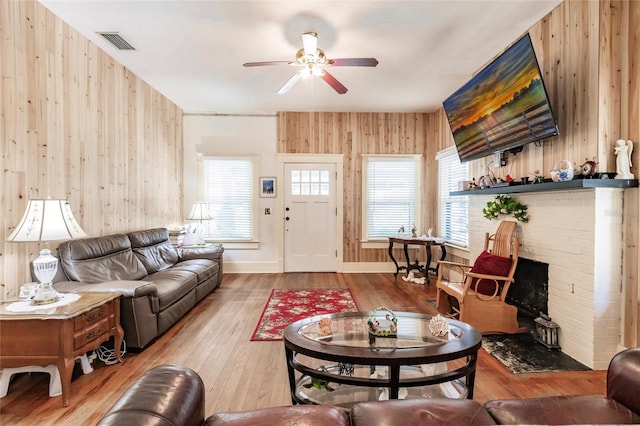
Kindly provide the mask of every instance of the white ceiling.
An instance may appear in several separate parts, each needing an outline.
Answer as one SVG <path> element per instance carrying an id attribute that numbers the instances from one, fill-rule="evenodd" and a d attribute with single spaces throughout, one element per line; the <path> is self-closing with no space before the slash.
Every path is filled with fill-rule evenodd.
<path id="1" fill-rule="evenodd" d="M 472 74 L 504 49 L 563 0 L 467 0 L 378 1 L 356 0 L 329 1 L 319 0 L 261 0 L 257 1 L 181 0 L 38 0 L 45 6 L 188 113 L 257 114 L 287 111 L 429 112 L 439 108 L 443 100 L 469 79 Z M 301 45 L 300 34 L 307 31 L 318 32 L 319 44 L 329 58 L 358 57 L 376 57 L 380 64 L 376 67 L 333 67 L 330 72 L 350 90 L 345 95 L 338 95 L 321 79 L 301 80 L 287 93 L 279 96 L 275 93 L 297 69 L 291 66 L 243 67 L 244 62 L 272 60 L 293 60 Z M 95 32 L 116 31 L 135 47 L 136 51 L 119 51 Z"/>

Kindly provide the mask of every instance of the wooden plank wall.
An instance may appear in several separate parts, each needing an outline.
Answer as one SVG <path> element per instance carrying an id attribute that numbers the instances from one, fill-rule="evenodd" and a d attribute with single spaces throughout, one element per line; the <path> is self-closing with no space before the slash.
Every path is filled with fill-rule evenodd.
<path id="1" fill-rule="evenodd" d="M 418 113 L 332 113 L 310 112 L 283 112 L 278 114 L 278 134 L 277 153 L 344 154 L 344 215 L 343 219 L 344 233 L 343 247 L 344 251 L 344 262 L 388 262 L 387 249 L 362 249 L 360 243 L 361 239 L 362 167 L 362 154 L 420 154 L 424 155 L 423 168 L 424 181 L 430 183 L 424 187 L 422 205 L 422 227 L 435 226 L 437 221 L 435 204 L 436 198 L 437 165 L 435 161 L 435 147 L 427 142 L 428 129 L 436 129 L 433 115 Z"/>
<path id="2" fill-rule="evenodd" d="M 640 157 L 637 153 L 640 149 L 640 2 L 636 1 L 625 2 L 620 3 L 620 29 L 621 39 L 619 45 L 621 61 L 621 137 L 634 141 L 634 173 L 637 179 L 640 175 L 640 168 L 638 164 Z M 623 293 L 625 296 L 623 310 L 623 330 L 622 343 L 627 347 L 636 347 L 640 345 L 640 256 L 638 248 L 640 237 L 640 197 L 638 188 L 631 191 L 625 191 L 625 245 Z"/>
<path id="3" fill-rule="evenodd" d="M 560 136 L 546 139 L 542 144 L 532 144 L 525 146 L 522 152 L 515 155 L 509 154 L 507 166 L 495 170 L 491 164 L 492 158 L 471 162 L 472 175 L 477 177 L 487 173 L 487 166 L 499 176 L 511 175 L 515 179 L 527 176 L 538 170 L 548 177 L 556 162 L 565 159 L 572 161 L 576 167 L 588 159 L 597 160 L 599 171 L 615 171 L 615 158 L 613 147 L 616 140 L 622 137 L 639 142 L 637 85 L 638 65 L 637 61 L 638 41 L 638 5 L 635 1 L 603 0 L 599 2 L 565 1 L 529 30 L 560 131 Z M 638 167 L 636 159 L 632 170 L 637 176 Z M 640 158 L 636 151 L 633 158 Z"/>
<path id="4" fill-rule="evenodd" d="M 0 176 L 2 226 L 0 232 L 0 295 L 2 299 L 16 295 L 21 284 L 29 280 L 28 266 L 41 248 L 40 244 L 7 243 L 5 239 L 18 223 L 30 198 L 68 198 L 78 222 L 89 235 L 95 236 L 178 223 L 182 220 L 182 111 L 175 105 L 35 1 L 0 1 L 0 129 L 2 172 Z"/>
<path id="5" fill-rule="evenodd" d="M 507 167 L 491 170 L 502 176 L 509 174 L 517 180 L 538 170 L 547 176 L 558 160 L 568 159 L 578 166 L 588 158 L 598 161 L 600 171 L 615 171 L 614 141 L 622 137 L 635 141 L 632 172 L 639 177 L 640 122 L 640 2 L 624 0 L 602 0 L 598 2 L 565 1 L 529 30 L 543 74 L 544 81 L 560 128 L 560 135 L 546 140 L 538 146 L 531 144 L 515 156 L 509 155 Z M 424 223 L 435 223 L 437 219 L 436 192 L 437 165 L 434 158 L 436 152 L 452 145 L 451 133 L 443 110 L 419 116 L 412 114 L 280 113 L 278 152 L 345 153 L 345 240 L 344 244 L 345 262 L 374 262 L 387 260 L 385 250 L 364 250 L 359 247 L 360 229 L 359 225 L 361 192 L 359 155 L 363 153 L 424 153 L 426 168 L 423 207 L 425 212 Z M 623 340 L 628 347 L 640 345 L 638 325 L 638 229 L 640 225 L 638 199 L 636 195 L 628 198 L 632 204 L 625 228 L 628 236 L 625 266 L 627 273 L 624 286 L 634 299 L 627 302 L 635 308 L 626 310 L 624 321 L 632 325 Z M 472 176 L 478 177 L 486 173 L 488 164 L 482 159 L 471 163 Z"/>

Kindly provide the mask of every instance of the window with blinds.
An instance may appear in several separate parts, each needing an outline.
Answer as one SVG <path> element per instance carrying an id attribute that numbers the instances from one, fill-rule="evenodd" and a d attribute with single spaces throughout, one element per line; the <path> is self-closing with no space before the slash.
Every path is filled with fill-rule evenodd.
<path id="1" fill-rule="evenodd" d="M 203 237 L 207 240 L 224 241 L 250 241 L 254 239 L 256 219 L 254 211 L 255 161 L 254 157 L 202 157 L 202 180 L 204 201 L 208 202 L 208 207 L 214 218 L 209 221 L 203 221 L 202 226 Z"/>
<path id="2" fill-rule="evenodd" d="M 363 235 L 365 240 L 381 240 L 397 234 L 400 227 L 404 227 L 406 232 L 410 232 L 414 225 L 420 230 L 420 162 L 421 156 L 363 156 Z"/>
<path id="3" fill-rule="evenodd" d="M 439 170 L 439 180 L 438 184 L 440 217 L 439 224 L 439 234 L 452 244 L 462 247 L 467 247 L 468 243 L 468 196 L 449 196 L 450 192 L 459 191 L 458 182 L 469 180 L 468 175 L 468 163 L 460 163 L 455 146 L 438 153 L 437 158 Z"/>

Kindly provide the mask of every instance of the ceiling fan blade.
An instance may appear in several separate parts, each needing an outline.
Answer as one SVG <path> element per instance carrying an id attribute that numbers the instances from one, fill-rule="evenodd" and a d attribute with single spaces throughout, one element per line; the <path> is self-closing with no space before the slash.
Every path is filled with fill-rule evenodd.
<path id="1" fill-rule="evenodd" d="M 335 77 L 325 70 L 323 70 L 321 77 L 324 81 L 328 83 L 337 93 L 341 94 L 345 94 L 348 90 L 343 84 L 338 81 Z"/>
<path id="2" fill-rule="evenodd" d="M 337 58 L 335 59 L 326 60 L 328 65 L 339 66 L 365 66 L 374 67 L 378 65 L 377 59 L 373 58 Z"/>
<path id="3" fill-rule="evenodd" d="M 300 80 L 302 73 L 303 72 L 298 72 L 295 74 L 285 82 L 283 86 L 277 91 L 277 94 L 283 94 L 287 92 Z"/>
<path id="4" fill-rule="evenodd" d="M 243 66 L 248 67 L 261 66 L 282 65 L 287 65 L 294 64 L 294 62 L 290 61 L 263 61 L 261 62 L 248 62 L 243 64 Z"/>
<path id="5" fill-rule="evenodd" d="M 317 33 L 313 32 L 306 32 L 301 35 L 305 55 L 312 56 L 316 56 L 317 46 Z"/>

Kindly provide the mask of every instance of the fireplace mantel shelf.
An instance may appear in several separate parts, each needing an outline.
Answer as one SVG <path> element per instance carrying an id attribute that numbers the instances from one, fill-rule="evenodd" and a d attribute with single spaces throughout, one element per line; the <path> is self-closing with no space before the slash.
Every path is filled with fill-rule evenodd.
<path id="1" fill-rule="evenodd" d="M 574 179 L 576 180 L 557 182 L 547 182 L 527 185 L 517 184 L 508 186 L 494 187 L 484 189 L 468 190 L 451 192 L 450 196 L 469 195 L 484 195 L 514 193 L 541 192 L 567 190 L 585 189 L 592 188 L 617 188 L 624 189 L 638 187 L 638 179 Z"/>

